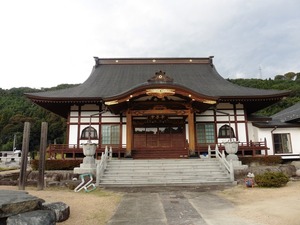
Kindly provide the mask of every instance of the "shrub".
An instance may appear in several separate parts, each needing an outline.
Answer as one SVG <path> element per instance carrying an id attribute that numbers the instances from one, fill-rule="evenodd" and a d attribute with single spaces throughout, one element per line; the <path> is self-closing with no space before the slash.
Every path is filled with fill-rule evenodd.
<path id="1" fill-rule="evenodd" d="M 76 167 L 79 167 L 82 162 L 82 160 L 46 160 L 45 163 L 45 170 L 73 170 L 75 166 Z M 39 166 L 39 160 L 31 160 L 31 166 L 33 170 L 38 170 Z"/>
<path id="2" fill-rule="evenodd" d="M 289 179 L 284 173 L 280 172 L 264 172 L 266 173 L 256 175 L 255 177 L 255 181 L 258 186 L 261 187 L 280 187 L 286 185 L 286 184 L 289 180 Z"/>
<path id="3" fill-rule="evenodd" d="M 250 165 L 252 163 L 257 163 L 263 165 L 274 165 L 282 163 L 282 160 L 280 155 L 271 155 L 267 156 L 260 156 L 248 157 L 244 157 L 240 156 L 239 159 L 242 163 L 243 164 Z"/>

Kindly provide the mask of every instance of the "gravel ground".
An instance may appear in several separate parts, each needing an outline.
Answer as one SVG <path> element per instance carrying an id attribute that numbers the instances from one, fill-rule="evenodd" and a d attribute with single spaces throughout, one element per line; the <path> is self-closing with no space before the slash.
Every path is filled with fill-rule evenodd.
<path id="1" fill-rule="evenodd" d="M 220 188 L 211 188 L 207 187 L 203 188 L 187 187 L 183 187 L 185 192 L 201 192 L 212 191 L 222 197 L 231 201 L 235 208 L 230 212 L 236 216 L 248 219 L 260 224 L 269 225 L 280 225 L 284 224 L 293 225 L 299 225 L 300 199 L 300 181 L 290 181 L 285 187 L 277 188 L 247 188 L 242 185 L 232 187 Z M 137 192 L 148 192 L 155 193 L 163 191 L 173 191 L 180 190 L 180 187 L 171 188 L 166 187 L 162 188 L 158 187 L 152 188 L 130 188 L 98 189 L 88 193 L 82 192 L 76 193 L 72 190 L 65 188 L 47 188 L 43 191 L 39 191 L 34 187 L 25 187 L 30 194 L 41 198 L 48 202 L 52 202 L 61 201 L 69 205 L 71 210 L 70 218 L 66 221 L 58 224 L 67 225 L 83 225 L 87 224 L 92 225 L 106 224 L 115 212 L 124 193 Z M 0 190 L 17 190 L 18 188 L 14 186 L 0 186 Z"/>
<path id="2" fill-rule="evenodd" d="M 41 191 L 37 191 L 37 188 L 33 187 L 26 187 L 26 191 L 31 195 L 39 197 L 43 199 L 47 202 L 56 202 L 58 201 L 63 202 L 70 206 L 70 216 L 68 220 L 58 224 L 65 225 L 83 225 L 87 224 L 92 225 L 102 225 L 106 224 L 111 217 L 115 211 L 121 198 L 121 194 L 103 190 L 102 189 L 98 189 L 91 192 L 87 193 L 83 191 L 76 193 L 72 190 L 65 188 L 47 188 Z M 14 186 L 0 186 L 0 190 L 18 190 L 18 187 Z"/>

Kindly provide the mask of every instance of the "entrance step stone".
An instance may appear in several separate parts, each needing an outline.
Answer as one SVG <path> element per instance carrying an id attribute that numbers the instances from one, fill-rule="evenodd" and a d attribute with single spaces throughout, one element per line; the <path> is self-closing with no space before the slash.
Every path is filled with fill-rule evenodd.
<path id="1" fill-rule="evenodd" d="M 40 224 L 47 225 L 55 225 L 56 223 L 56 217 L 54 211 L 50 210 L 36 210 L 34 211 L 33 211 L 22 213 L 9 217 L 6 222 L 7 225 L 32 225 L 42 225 Z"/>
<path id="2" fill-rule="evenodd" d="M 232 183 L 229 175 L 225 169 L 217 159 L 168 159 L 166 160 L 111 160 L 108 164 L 103 176 L 100 179 L 100 185 L 105 187 L 116 186 L 162 186 L 207 185 L 218 185 L 222 184 L 227 185 Z"/>

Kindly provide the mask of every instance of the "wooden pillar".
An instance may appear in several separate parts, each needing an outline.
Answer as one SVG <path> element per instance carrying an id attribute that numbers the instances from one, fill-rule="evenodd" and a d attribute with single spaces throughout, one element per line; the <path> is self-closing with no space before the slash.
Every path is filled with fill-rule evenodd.
<path id="1" fill-rule="evenodd" d="M 28 158 L 29 145 L 30 131 L 30 124 L 29 122 L 25 122 L 24 125 L 23 138 L 22 147 L 21 160 L 21 164 L 19 182 L 19 190 L 25 190 L 26 180 L 27 173 L 26 175 L 27 168 Z"/>
<path id="2" fill-rule="evenodd" d="M 44 179 L 46 159 L 45 160 L 46 154 L 47 142 L 48 124 L 47 122 L 42 122 L 41 127 L 41 136 L 40 140 L 39 159 L 39 165 L 38 184 L 38 190 L 43 190 L 44 188 Z"/>
<path id="3" fill-rule="evenodd" d="M 129 109 L 126 113 L 126 150 L 125 157 L 131 157 L 132 143 L 132 116 L 130 112 L 130 111 Z"/>
<path id="4" fill-rule="evenodd" d="M 196 155 L 195 154 L 195 125 L 194 114 L 192 110 L 189 110 L 188 113 L 188 122 L 189 138 L 189 150 L 190 156 Z"/>

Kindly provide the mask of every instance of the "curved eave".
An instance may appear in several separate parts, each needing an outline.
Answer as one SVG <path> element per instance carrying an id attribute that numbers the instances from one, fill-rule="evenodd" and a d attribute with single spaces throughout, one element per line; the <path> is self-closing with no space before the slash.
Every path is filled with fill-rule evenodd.
<path id="1" fill-rule="evenodd" d="M 93 104 L 102 104 L 102 99 L 96 98 L 51 98 L 34 96 L 29 94 L 25 94 L 27 98 L 28 98 L 34 103 L 52 112 L 65 118 L 67 118 L 69 112 L 72 105 Z"/>
<path id="2" fill-rule="evenodd" d="M 277 94 L 270 95 L 250 96 L 241 96 L 231 97 L 233 96 L 220 97 L 219 102 L 241 103 L 243 104 L 248 114 L 254 113 L 275 103 L 281 100 L 286 97 L 290 94 L 290 91 L 286 92 L 282 92 Z"/>
<path id="3" fill-rule="evenodd" d="M 220 100 L 223 101 L 233 100 L 244 101 L 254 101 L 263 99 L 268 100 L 279 100 L 290 95 L 291 91 L 284 91 L 273 94 L 275 93 L 269 94 L 257 95 L 253 96 L 255 95 L 248 96 L 250 95 L 229 96 L 220 96 Z"/>
<path id="4" fill-rule="evenodd" d="M 175 84 L 170 84 L 161 83 L 157 84 L 144 84 L 127 91 L 119 95 L 107 97 L 102 99 L 105 102 L 116 101 L 119 103 L 121 103 L 125 101 L 128 101 L 142 95 L 146 95 L 146 91 L 150 89 L 170 89 L 174 90 L 176 95 L 180 95 L 195 100 L 193 101 L 197 101 L 201 102 L 207 100 L 216 101 L 220 98 L 217 96 L 209 96 L 198 93 L 192 90 L 181 85 Z"/>

